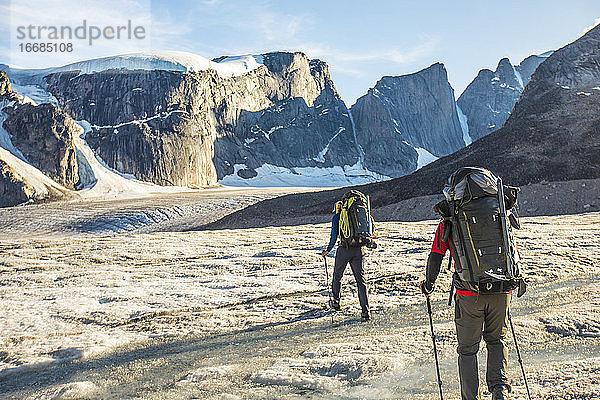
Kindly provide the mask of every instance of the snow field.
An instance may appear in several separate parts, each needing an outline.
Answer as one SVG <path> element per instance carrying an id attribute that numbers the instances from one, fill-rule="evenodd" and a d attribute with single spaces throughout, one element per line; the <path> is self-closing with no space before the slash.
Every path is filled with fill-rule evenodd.
<path id="1" fill-rule="evenodd" d="M 343 166 L 325 167 L 302 167 L 288 168 L 272 165 L 267 163 L 255 169 L 258 175 L 255 177 L 247 179 L 242 178 L 236 173 L 240 170 L 246 168 L 246 164 L 235 164 L 233 174 L 224 177 L 218 182 L 224 185 L 235 187 L 299 187 L 303 186 L 308 187 L 341 187 L 362 184 L 391 179 L 390 177 L 378 174 L 367 169 L 359 162 L 351 166 L 347 165 Z"/>
<path id="2" fill-rule="evenodd" d="M 438 159 L 439 158 L 435 156 L 425 149 L 423 148 L 417 148 L 419 147 L 415 148 L 415 149 L 418 155 L 417 166 L 417 170 L 430 163 Z"/>
<path id="3" fill-rule="evenodd" d="M 78 153 L 78 162 L 81 169 L 87 172 L 83 177 L 84 189 L 74 192 L 79 196 L 85 199 L 95 198 L 110 199 L 108 198 L 122 199 L 143 197 L 158 194 L 192 192 L 193 190 L 185 187 L 177 186 L 161 186 L 137 180 L 133 177 L 122 174 L 108 167 L 105 162 L 98 157 L 85 141 L 85 134 L 89 129 L 89 123 L 86 121 L 77 121 L 81 128 L 80 134 L 76 135 L 74 139 L 76 149 Z"/>
<path id="4" fill-rule="evenodd" d="M 457 103 L 456 105 L 456 109 L 460 124 L 463 134 L 463 141 L 465 142 L 465 146 L 467 146 L 471 144 L 473 140 L 472 139 L 469 134 L 468 122 L 468 118 L 467 117 L 462 111 L 458 105 Z"/>
<path id="5" fill-rule="evenodd" d="M 20 353 L 19 362 L 4 364 L 5 369 L 21 363 L 35 363 L 52 359 L 47 355 L 61 348 L 79 348 L 83 357 L 89 349 L 108 348 L 128 340 L 193 332 L 213 333 L 291 320 L 307 310 L 322 310 L 326 304 L 325 277 L 319 249 L 327 244 L 329 226 L 309 226 L 257 229 L 250 235 L 242 230 L 115 236 L 104 237 L 72 236 L 61 239 L 48 238 L 11 240 L 12 244 L 2 246 L 3 259 L 16 290 L 1 289 L 5 309 L 12 315 L 25 315 L 24 319 L 11 321 L 8 315 L 1 316 L 4 340 L 21 336 L 25 329 L 28 333 L 21 343 L 9 345 L 12 352 Z M 368 256 L 367 278 L 372 279 L 379 275 L 406 274 L 417 270 L 419 261 L 408 263 L 393 255 L 399 251 L 413 251 L 415 242 L 407 238 L 406 242 L 393 249 L 382 244 L 382 254 Z M 349 273 L 345 275 L 344 301 L 347 306 L 358 306 Z M 379 295 L 373 293 L 372 298 L 373 309 L 377 309 Z M 254 303 L 244 303 L 264 296 L 265 300 Z M 407 300 L 399 297 L 390 301 L 400 303 Z M 103 334 L 99 336 L 95 328 L 101 326 Z M 379 263 L 385 264 L 385 270 L 379 271 Z M 397 282 L 398 289 L 403 287 L 404 282 Z M 385 282 L 393 288 L 397 284 Z"/>

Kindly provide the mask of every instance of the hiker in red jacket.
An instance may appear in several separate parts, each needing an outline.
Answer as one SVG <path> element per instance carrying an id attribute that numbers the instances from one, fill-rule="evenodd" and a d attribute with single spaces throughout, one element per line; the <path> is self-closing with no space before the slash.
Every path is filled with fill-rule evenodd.
<path id="1" fill-rule="evenodd" d="M 518 221 L 511 211 L 514 206 L 518 189 L 503 185 L 501 180 L 486 169 L 471 167 L 458 169 L 451 177 L 444 191 L 445 199 L 433 208 L 443 219 L 437 227 L 426 269 L 426 278 L 421 284 L 421 290 L 428 297 L 433 291 L 435 282 L 439 274 L 443 258 L 448 250 L 454 264 L 453 283 L 455 307 L 455 324 L 458 344 L 457 351 L 462 400 L 480 400 L 477 355 L 482 336 L 488 349 L 486 381 L 493 400 L 506 400 L 511 390 L 507 375 L 507 347 L 506 343 L 509 312 L 512 290 L 517 287 L 516 282 L 522 282 L 518 268 L 518 252 L 512 240 L 511 228 L 504 225 L 503 216 L 510 216 L 512 226 L 519 228 Z M 506 272 L 511 266 L 515 266 L 515 272 Z M 506 243 L 511 246 L 507 250 Z"/>
<path id="2" fill-rule="evenodd" d="M 508 320 L 507 315 L 511 297 L 511 292 L 488 293 L 480 295 L 469 290 L 467 285 L 463 284 L 455 272 L 453 279 L 453 285 L 455 289 L 455 322 L 458 344 L 458 363 L 462 400 L 480 400 L 477 354 L 479 350 L 479 346 L 482 336 L 486 343 L 488 352 L 486 381 L 493 400 L 506 400 L 510 391 L 507 374 L 507 348 L 506 343 Z M 427 260 L 426 278 L 421 285 L 422 292 L 428 296 L 434 291 L 434 283 L 440 271 L 442 260 L 446 252 L 450 247 L 447 239 L 442 241 L 443 225 L 441 221 L 437 228 L 431 251 Z"/>

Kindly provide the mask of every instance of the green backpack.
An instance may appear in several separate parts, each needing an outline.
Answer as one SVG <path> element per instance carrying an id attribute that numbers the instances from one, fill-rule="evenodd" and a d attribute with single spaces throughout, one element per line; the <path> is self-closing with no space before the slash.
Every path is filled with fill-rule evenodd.
<path id="1" fill-rule="evenodd" d="M 376 247 L 374 240 L 374 232 L 375 228 L 373 219 L 370 212 L 370 202 L 369 198 L 360 192 L 355 190 L 351 190 L 342 197 L 342 208 L 340 213 L 339 228 L 339 235 L 341 244 L 347 247 L 357 247 L 366 245 L 368 247 Z"/>

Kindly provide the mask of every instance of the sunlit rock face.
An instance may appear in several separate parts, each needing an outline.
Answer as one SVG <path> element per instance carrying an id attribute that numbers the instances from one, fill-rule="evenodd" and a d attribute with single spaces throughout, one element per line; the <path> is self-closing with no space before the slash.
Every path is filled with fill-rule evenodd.
<path id="1" fill-rule="evenodd" d="M 111 167 L 121 172 L 133 174 L 139 179 L 165 185 L 208 186 L 227 175 L 236 173 L 241 179 L 256 176 L 255 169 L 267 163 L 287 168 L 302 167 L 330 167 L 336 165 L 354 165 L 360 159 L 348 111 L 335 89 L 326 64 L 318 60 L 309 60 L 303 53 L 270 53 L 260 56 L 261 66 L 239 76 L 223 77 L 213 70 L 186 72 L 158 70 L 110 70 L 87 74 L 76 72 L 58 72 L 47 77 L 48 90 L 57 97 L 61 107 L 77 120 L 86 120 L 92 126 L 85 138 L 99 156 Z M 214 59 L 218 63 L 226 58 Z"/>

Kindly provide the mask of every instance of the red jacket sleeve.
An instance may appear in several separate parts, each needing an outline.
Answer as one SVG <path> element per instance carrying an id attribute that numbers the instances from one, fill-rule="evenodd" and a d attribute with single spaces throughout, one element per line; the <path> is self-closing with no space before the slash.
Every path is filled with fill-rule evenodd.
<path id="1" fill-rule="evenodd" d="M 431 252 L 436 253 L 443 255 L 444 255 L 449 248 L 448 238 L 446 241 L 442 241 L 443 222 L 440 222 L 438 225 L 433 243 L 432 247 Z"/>

